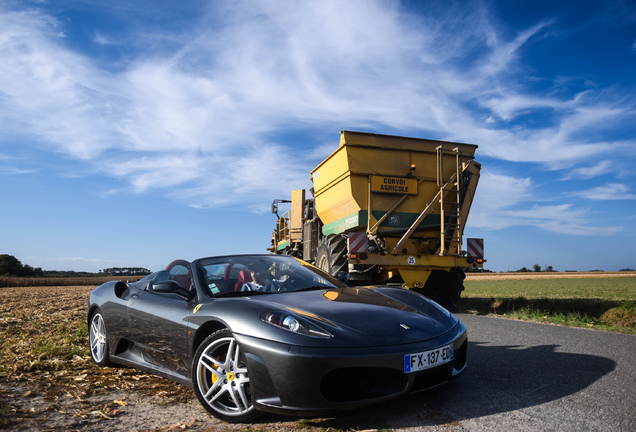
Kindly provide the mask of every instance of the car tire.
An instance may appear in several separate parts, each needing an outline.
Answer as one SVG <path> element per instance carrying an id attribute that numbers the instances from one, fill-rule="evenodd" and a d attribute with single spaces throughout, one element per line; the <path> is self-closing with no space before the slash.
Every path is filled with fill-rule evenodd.
<path id="1" fill-rule="evenodd" d="M 262 414 L 253 405 L 250 387 L 250 378 L 244 354 L 231 332 L 227 329 L 222 329 L 212 334 L 205 339 L 196 351 L 192 367 L 192 381 L 197 397 L 206 410 L 216 417 L 226 422 L 235 423 L 243 423 L 252 421 Z"/>
<path id="2" fill-rule="evenodd" d="M 89 325 L 89 346 L 93 362 L 100 366 L 109 366 L 112 364 L 109 357 L 109 346 L 105 323 L 101 310 L 97 309 L 90 318 Z"/>

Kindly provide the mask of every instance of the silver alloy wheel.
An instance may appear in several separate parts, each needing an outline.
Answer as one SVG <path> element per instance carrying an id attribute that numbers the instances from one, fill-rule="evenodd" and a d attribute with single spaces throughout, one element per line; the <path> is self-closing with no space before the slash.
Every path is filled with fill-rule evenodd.
<path id="1" fill-rule="evenodd" d="M 254 410 L 249 389 L 249 377 L 247 368 L 241 358 L 240 348 L 233 337 L 225 337 L 213 341 L 201 354 L 197 363 L 196 378 L 198 388 L 206 403 L 214 410 L 226 416 L 238 416 L 247 414 Z"/>
<path id="2" fill-rule="evenodd" d="M 106 333 L 104 321 L 102 316 L 100 313 L 96 313 L 91 320 L 90 334 L 89 338 L 91 354 L 95 362 L 98 363 L 102 362 L 106 353 Z"/>

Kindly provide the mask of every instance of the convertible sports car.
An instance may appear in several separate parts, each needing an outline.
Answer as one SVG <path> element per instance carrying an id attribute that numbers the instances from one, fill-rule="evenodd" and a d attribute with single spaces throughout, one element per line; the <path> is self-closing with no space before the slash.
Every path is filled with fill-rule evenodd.
<path id="1" fill-rule="evenodd" d="M 89 343 L 93 361 L 102 366 L 117 363 L 134 367 L 192 387 L 203 406 L 213 415 L 228 422 L 250 422 L 263 411 L 308 416 L 379 402 L 439 385 L 461 374 L 466 366 L 467 333 L 465 325 L 445 309 L 425 297 L 408 290 L 389 287 L 348 287 L 338 279 L 300 260 L 279 254 L 204 258 L 189 262 L 182 260 L 173 261 L 166 268 L 133 283 L 109 282 L 91 291 L 88 304 Z"/>

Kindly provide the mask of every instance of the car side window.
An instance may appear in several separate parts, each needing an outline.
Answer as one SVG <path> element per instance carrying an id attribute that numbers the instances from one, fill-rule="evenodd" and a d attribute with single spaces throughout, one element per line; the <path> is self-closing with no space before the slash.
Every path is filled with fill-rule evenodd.
<path id="1" fill-rule="evenodd" d="M 147 288 L 148 291 L 153 291 L 153 288 L 156 283 L 164 281 L 170 280 L 170 274 L 169 272 L 165 270 L 161 270 L 156 273 L 150 282 Z"/>
<path id="2" fill-rule="evenodd" d="M 199 272 L 201 275 L 201 283 L 209 289 L 209 293 L 213 295 L 223 292 L 235 291 L 239 278 L 239 273 L 247 268 L 243 263 L 221 262 L 217 261 L 200 267 Z"/>
<path id="3" fill-rule="evenodd" d="M 190 268 L 186 266 L 178 264 L 171 267 L 170 270 L 162 270 L 156 273 L 148 285 L 147 291 L 153 291 L 154 284 L 161 282 L 170 280 L 174 281 L 185 290 L 190 290 L 192 281 Z"/>
<path id="4" fill-rule="evenodd" d="M 216 294 L 220 292 L 225 290 L 225 286 L 224 277 L 227 266 L 226 262 L 222 264 L 213 264 L 201 267 L 202 280 L 203 286 L 207 286 L 211 294 Z"/>
<path id="5" fill-rule="evenodd" d="M 173 280 L 179 284 L 183 289 L 189 290 L 192 284 L 192 280 L 190 272 L 190 268 L 180 264 L 173 266 L 169 271 L 170 276 L 170 280 Z"/>

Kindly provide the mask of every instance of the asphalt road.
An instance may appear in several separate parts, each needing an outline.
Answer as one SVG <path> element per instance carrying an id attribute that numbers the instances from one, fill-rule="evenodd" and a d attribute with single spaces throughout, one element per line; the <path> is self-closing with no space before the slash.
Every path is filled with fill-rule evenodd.
<path id="1" fill-rule="evenodd" d="M 340 414 L 324 421 L 312 422 L 315 426 L 362 430 L 384 428 L 410 431 L 433 430 L 598 431 L 613 430 L 636 431 L 636 336 L 460 314 L 469 329 L 468 367 L 462 377 L 441 387 L 387 403 Z"/>

